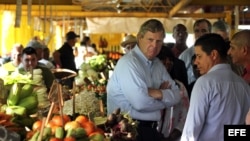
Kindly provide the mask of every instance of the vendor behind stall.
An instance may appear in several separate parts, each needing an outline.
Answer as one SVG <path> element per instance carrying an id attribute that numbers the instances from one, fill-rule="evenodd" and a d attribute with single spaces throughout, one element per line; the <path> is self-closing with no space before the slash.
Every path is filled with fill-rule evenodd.
<path id="1" fill-rule="evenodd" d="M 27 47 L 25 48 L 24 49 L 22 53 L 21 62 L 21 63 L 18 67 L 19 72 L 23 74 L 24 73 L 28 72 L 34 69 L 41 69 L 42 71 L 42 75 L 44 83 L 48 91 L 49 91 L 50 88 L 55 78 L 52 72 L 47 68 L 43 66 L 38 65 L 38 63 L 37 54 L 35 49 L 31 47 Z"/>

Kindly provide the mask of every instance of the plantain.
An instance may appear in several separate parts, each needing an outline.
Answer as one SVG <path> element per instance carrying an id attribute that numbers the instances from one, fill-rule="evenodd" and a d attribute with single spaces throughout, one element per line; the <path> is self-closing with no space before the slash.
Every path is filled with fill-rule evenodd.
<path id="1" fill-rule="evenodd" d="M 17 83 L 14 83 L 11 88 L 10 91 L 9 95 L 7 99 L 7 105 L 9 106 L 13 106 L 17 104 L 19 100 L 20 93 L 22 88 L 21 84 Z"/>
<path id="2" fill-rule="evenodd" d="M 20 106 L 26 108 L 28 110 L 32 110 L 37 108 L 38 102 L 37 97 L 35 96 L 30 96 L 22 99 L 18 102 L 18 106 Z"/>
<path id="3" fill-rule="evenodd" d="M 24 86 L 22 86 L 20 94 L 19 99 L 22 99 L 30 95 L 31 95 L 32 92 L 34 88 L 33 85 L 29 84 L 24 84 Z"/>
<path id="4" fill-rule="evenodd" d="M 6 114 L 13 115 L 25 115 L 26 113 L 26 108 L 19 106 L 7 106 L 5 110 L 6 110 Z"/>

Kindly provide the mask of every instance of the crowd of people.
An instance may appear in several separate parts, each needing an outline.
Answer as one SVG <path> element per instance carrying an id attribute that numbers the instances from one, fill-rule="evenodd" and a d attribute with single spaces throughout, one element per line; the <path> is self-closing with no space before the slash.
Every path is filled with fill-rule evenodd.
<path id="1" fill-rule="evenodd" d="M 21 72 L 25 70 L 39 68 L 43 70 L 43 74 L 44 82 L 48 89 L 50 88 L 55 78 L 51 70 L 56 69 L 66 69 L 77 72 L 80 64 L 81 63 L 86 60 L 86 56 L 90 57 L 98 54 L 91 46 L 91 42 L 89 37 L 84 37 L 83 42 L 87 42 L 86 39 L 88 39 L 88 44 L 82 44 L 81 42 L 81 47 L 77 48 L 76 49 L 75 45 L 78 41 L 79 35 L 72 31 L 69 31 L 65 36 L 66 41 L 64 43 L 59 49 L 54 51 L 51 53 L 49 48 L 43 42 L 37 35 L 29 41 L 25 46 L 19 43 L 14 44 L 11 51 L 11 55 L 0 59 L 2 59 L 0 70 L 1 69 L 3 73 L 0 75 L 8 75 L 17 70 L 17 71 Z M 72 89 L 73 85 L 74 78 L 69 79 L 63 81 L 64 85 Z M 77 55 L 74 50 L 74 49 L 77 50 Z M 92 52 L 93 54 L 88 53 Z"/>
<path id="2" fill-rule="evenodd" d="M 212 24 L 208 19 L 199 19 L 194 22 L 193 29 L 195 40 L 193 46 L 189 47 L 186 44 L 188 33 L 186 26 L 182 24 L 178 24 L 173 27 L 173 33 L 174 43 L 164 43 L 165 31 L 163 24 L 158 19 L 151 19 L 144 22 L 140 27 L 136 36 L 132 35 L 127 35 L 121 43 L 124 54 L 118 61 L 112 74 L 108 81 L 107 88 L 107 113 L 111 114 L 115 109 L 120 108 L 122 112 L 128 113 L 138 124 L 136 128 L 137 132 L 136 141 L 200 141 L 223 140 L 224 136 L 224 125 L 230 125 L 234 124 L 239 125 L 250 124 L 250 39 L 250 30 L 243 30 L 236 33 L 230 38 L 230 28 L 225 22 L 220 20 Z M 1 65 L 1 70 L 5 70 L 7 75 L 17 70 L 21 73 L 37 68 L 41 68 L 45 86 L 49 89 L 56 78 L 50 69 L 68 69 L 77 72 L 81 64 L 92 56 L 99 53 L 93 48 L 90 37 L 84 37 L 80 47 L 76 48 L 75 45 L 80 37 L 74 31 L 69 31 L 66 35 L 66 40 L 62 46 L 57 50 L 53 51 L 52 56 L 48 47 L 40 41 L 38 37 L 33 37 L 25 47 L 21 44 L 15 44 L 12 49 L 9 61 L 5 62 Z M 74 77 L 64 82 L 69 88 L 73 87 Z"/>
<path id="3" fill-rule="evenodd" d="M 126 54 L 118 61 L 111 77 L 108 82 L 107 89 L 107 105 L 108 113 L 112 113 L 117 108 L 121 108 L 122 112 L 129 113 L 133 120 L 138 123 L 136 140 L 139 141 L 199 141 L 224 140 L 224 125 L 239 125 L 250 124 L 250 112 L 248 112 L 250 107 L 250 54 L 250 30 L 245 30 L 235 33 L 230 40 L 229 31 L 229 26 L 223 21 L 219 20 L 212 24 L 208 19 L 200 19 L 196 20 L 193 26 L 193 30 L 195 39 L 193 46 L 189 47 L 186 44 L 188 34 L 185 25 L 181 24 L 177 24 L 173 29 L 173 37 L 176 43 L 163 43 L 165 35 L 165 31 L 161 22 L 155 19 L 150 19 L 141 25 L 136 37 L 134 37 L 133 46 L 127 50 L 128 46 L 122 45 L 126 50 Z"/>

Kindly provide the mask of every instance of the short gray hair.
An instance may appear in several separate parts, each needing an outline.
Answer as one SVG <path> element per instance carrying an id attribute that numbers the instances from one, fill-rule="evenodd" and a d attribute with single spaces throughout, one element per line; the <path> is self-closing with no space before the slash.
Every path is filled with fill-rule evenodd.
<path id="1" fill-rule="evenodd" d="M 165 30 L 163 25 L 159 20 L 155 19 L 151 19 L 147 21 L 142 24 L 137 35 L 137 38 L 143 37 L 147 31 L 153 32 L 153 33 L 162 31 L 163 36 L 165 39 Z"/>
<path id="2" fill-rule="evenodd" d="M 228 29 L 229 31 L 229 27 L 227 23 L 221 20 L 217 20 L 219 21 L 214 22 L 212 26 L 212 31 L 218 31 L 229 32 Z"/>

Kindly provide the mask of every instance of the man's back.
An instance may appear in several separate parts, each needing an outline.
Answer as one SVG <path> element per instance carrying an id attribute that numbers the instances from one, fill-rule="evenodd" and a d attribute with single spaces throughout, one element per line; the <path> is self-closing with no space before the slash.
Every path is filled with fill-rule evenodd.
<path id="1" fill-rule="evenodd" d="M 69 69 L 75 71 L 76 71 L 76 66 L 74 60 L 74 56 L 72 47 L 66 42 L 64 44 L 58 51 L 60 54 L 60 59 L 62 64 L 60 65 L 62 65 L 61 68 Z"/>
<path id="2" fill-rule="evenodd" d="M 183 141 L 185 141 L 185 137 L 193 136 L 194 140 L 209 141 L 218 139 L 223 140 L 224 136 L 224 125 L 233 124 L 244 124 L 244 119 L 250 105 L 250 87 L 237 75 L 231 70 L 228 64 L 215 65 L 207 74 L 202 76 L 197 80 L 193 89 L 192 94 L 189 112 L 186 120 L 186 124 L 184 128 L 183 137 Z M 188 134 L 191 131 L 193 135 Z"/>

